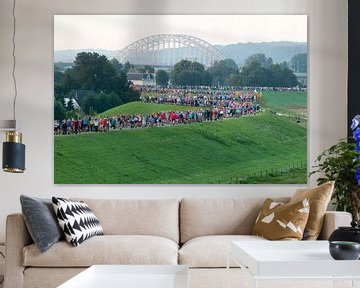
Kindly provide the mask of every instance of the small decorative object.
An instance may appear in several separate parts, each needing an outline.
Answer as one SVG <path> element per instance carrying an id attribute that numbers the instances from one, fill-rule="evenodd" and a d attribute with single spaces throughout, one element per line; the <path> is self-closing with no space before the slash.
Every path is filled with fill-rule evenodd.
<path id="1" fill-rule="evenodd" d="M 329 250 L 332 257 L 336 260 L 358 260 L 360 256 L 360 244 L 356 242 L 340 241 L 331 241 L 329 245 Z"/>
<path id="2" fill-rule="evenodd" d="M 319 185 L 331 181 L 335 181 L 334 192 L 332 196 L 337 211 L 346 211 L 351 212 L 355 221 L 360 224 L 360 217 L 360 124 L 360 115 L 356 115 L 353 119 L 351 127 L 353 131 L 353 139 L 343 139 L 338 143 L 325 150 L 318 156 L 316 160 L 319 164 L 312 167 L 317 169 L 313 171 L 308 175 L 310 176 L 316 173 L 321 173 L 317 181 Z M 352 143 L 354 139 L 356 143 Z"/>
<path id="3" fill-rule="evenodd" d="M 353 221 L 349 224 L 352 226 L 348 227 L 344 226 L 337 229 L 333 231 L 334 232 L 330 235 L 329 240 L 330 242 L 335 241 L 347 241 L 356 242 L 360 244 L 360 227 L 356 221 Z"/>

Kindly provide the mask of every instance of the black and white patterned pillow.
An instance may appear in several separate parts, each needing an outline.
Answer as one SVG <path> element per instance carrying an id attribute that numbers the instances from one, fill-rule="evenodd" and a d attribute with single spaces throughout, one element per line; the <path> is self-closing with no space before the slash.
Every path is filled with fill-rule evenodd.
<path id="1" fill-rule="evenodd" d="M 99 235 L 104 235 L 103 230 L 101 226 L 99 221 L 94 214 L 87 204 L 81 201 L 79 202 L 75 202 L 68 199 L 56 197 L 52 197 L 52 201 L 56 216 L 58 220 L 60 226 L 63 230 L 67 241 L 75 246 L 78 246 L 87 239 Z"/>

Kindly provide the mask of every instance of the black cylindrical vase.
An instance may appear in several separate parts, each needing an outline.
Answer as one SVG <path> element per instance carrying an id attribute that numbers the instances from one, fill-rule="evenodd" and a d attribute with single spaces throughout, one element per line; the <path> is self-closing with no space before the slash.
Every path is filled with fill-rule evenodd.
<path id="1" fill-rule="evenodd" d="M 23 173 L 25 169 L 25 145 L 21 143 L 22 141 L 22 137 L 21 133 L 15 131 L 11 131 L 6 133 L 6 142 L 3 142 L 3 163 L 2 167 L 5 172 L 16 173 Z"/>

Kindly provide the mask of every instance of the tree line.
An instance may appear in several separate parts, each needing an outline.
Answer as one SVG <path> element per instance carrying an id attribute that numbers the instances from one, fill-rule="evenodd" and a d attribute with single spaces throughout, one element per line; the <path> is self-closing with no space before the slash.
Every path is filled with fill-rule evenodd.
<path id="1" fill-rule="evenodd" d="M 195 61 L 183 60 L 174 65 L 173 70 L 169 73 L 164 70 L 158 70 L 156 74 L 156 83 L 159 85 L 167 85 L 170 79 L 172 84 L 179 85 L 202 85 L 235 86 L 252 86 L 275 87 L 295 87 L 299 84 L 293 71 L 295 66 L 298 72 L 306 72 L 306 54 L 297 54 L 290 60 L 291 70 L 287 62 L 277 63 L 273 63 L 273 58 L 268 58 L 263 54 L 254 54 L 246 59 L 244 65 L 240 69 L 233 59 L 229 59 L 221 60 L 214 63 L 212 67 L 205 69 L 205 66 Z"/>

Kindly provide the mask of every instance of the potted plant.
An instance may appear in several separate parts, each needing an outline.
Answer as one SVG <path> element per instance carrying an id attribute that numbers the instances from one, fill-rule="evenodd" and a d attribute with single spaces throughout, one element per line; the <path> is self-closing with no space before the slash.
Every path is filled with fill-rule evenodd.
<path id="1" fill-rule="evenodd" d="M 338 143 L 323 151 L 316 159 L 317 165 L 313 166 L 314 169 L 309 175 L 320 173 L 320 177 L 316 180 L 319 185 L 329 181 L 335 181 L 334 193 L 333 193 L 332 198 L 334 201 L 335 209 L 338 211 L 347 211 L 352 213 L 354 220 L 360 223 L 360 142 L 360 115 L 356 115 L 352 122 L 351 128 L 353 131 L 353 139 L 343 139 Z"/>

